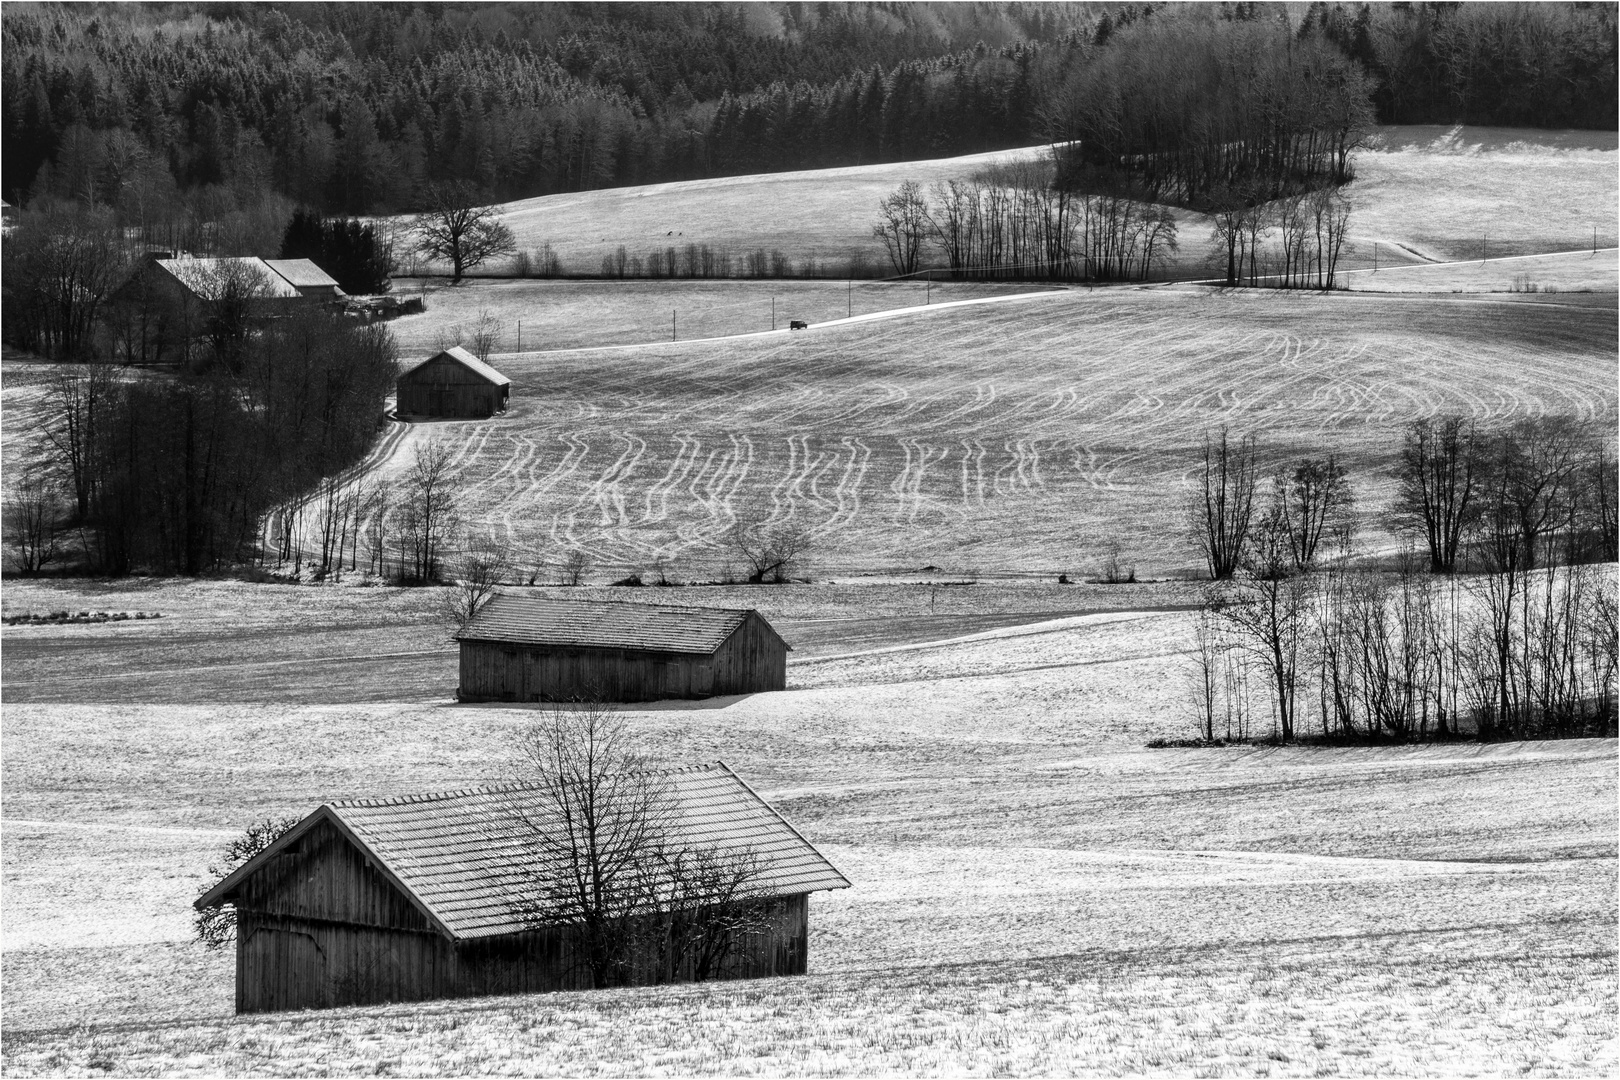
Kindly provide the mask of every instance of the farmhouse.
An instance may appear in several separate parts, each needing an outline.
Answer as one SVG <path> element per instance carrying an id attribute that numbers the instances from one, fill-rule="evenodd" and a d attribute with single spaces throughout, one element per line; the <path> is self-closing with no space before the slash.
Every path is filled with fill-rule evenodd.
<path id="1" fill-rule="evenodd" d="M 397 414 L 436 418 L 462 418 L 487 417 L 506 409 L 509 400 L 510 380 L 459 346 L 455 346 L 439 353 L 401 374 L 397 382 Z"/>
<path id="2" fill-rule="evenodd" d="M 570 926 L 538 924 L 518 913 L 535 885 L 533 828 L 549 819 L 538 789 L 520 786 L 329 803 L 320 807 L 195 901 L 198 910 L 231 903 L 236 915 L 236 1010 L 250 1012 L 588 988 L 592 982 Z M 809 893 L 850 887 L 848 880 L 723 762 L 661 774 L 668 795 L 667 844 L 723 859 L 741 857 L 752 869 L 747 892 L 763 910 L 750 931 L 728 942 L 716 970 L 723 979 L 799 974 L 806 970 Z M 631 981 L 644 983 L 671 976 L 667 954 L 657 958 L 658 934 L 648 933 L 629 963 Z"/>
<path id="3" fill-rule="evenodd" d="M 138 291 L 152 295 L 170 303 L 188 306 L 211 304 L 233 289 L 250 295 L 257 315 L 272 314 L 301 299 L 298 289 L 261 259 L 249 257 L 216 258 L 168 257 L 165 253 L 148 258 L 114 295 L 114 299 Z"/>
<path id="4" fill-rule="evenodd" d="M 583 603 L 504 593 L 495 597 L 460 632 L 460 701 L 559 701 L 588 699 L 621 702 L 753 693 L 785 689 L 786 643 L 757 611 L 665 606 L 624 603 Z"/>

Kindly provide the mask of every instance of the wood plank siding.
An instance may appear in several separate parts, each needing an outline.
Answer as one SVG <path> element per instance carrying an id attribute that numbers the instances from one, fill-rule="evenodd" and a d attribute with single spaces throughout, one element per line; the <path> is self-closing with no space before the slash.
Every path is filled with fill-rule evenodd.
<path id="1" fill-rule="evenodd" d="M 461 640 L 459 700 L 531 702 L 591 699 L 622 702 L 744 694 L 785 689 L 786 644 L 757 613 L 753 613 L 711 654 Z"/>
<path id="2" fill-rule="evenodd" d="M 193 901 L 198 911 L 232 905 L 236 922 L 236 1009 L 242 1013 L 587 988 L 593 985 L 582 936 L 573 922 L 538 923 L 528 915 L 538 870 L 561 873 L 548 859 L 536 864 L 537 829 L 561 844 L 565 827 L 543 785 L 521 783 L 450 791 L 338 800 L 319 806 Z M 749 917 L 750 932 L 733 935 L 706 977 L 724 979 L 802 974 L 807 970 L 809 893 L 850 887 L 849 879 L 723 761 L 664 770 L 656 775 L 669 803 L 659 827 L 669 844 L 724 860 L 747 858 L 750 892 L 759 906 Z M 685 910 L 650 911 L 633 919 L 620 981 L 640 985 L 693 980 L 703 950 L 693 946 L 691 909 L 699 906 L 694 896 Z M 679 885 L 671 869 L 643 863 L 652 896 Z"/>
<path id="3" fill-rule="evenodd" d="M 590 988 L 590 973 L 577 958 L 566 926 L 456 940 L 446 937 L 332 825 L 322 822 L 243 884 L 236 895 L 237 943 L 236 1009 L 241 1013 Z M 748 978 L 805 973 L 807 961 L 808 895 L 798 894 L 772 900 L 765 932 L 746 936 L 722 966 L 719 978 Z M 638 984 L 659 981 L 646 957 L 633 976 Z"/>
<path id="4" fill-rule="evenodd" d="M 458 362 L 446 353 L 441 353 L 401 375 L 397 382 L 396 414 L 448 418 L 483 418 L 504 410 L 508 403 L 509 385 L 492 383 L 488 378 Z"/>

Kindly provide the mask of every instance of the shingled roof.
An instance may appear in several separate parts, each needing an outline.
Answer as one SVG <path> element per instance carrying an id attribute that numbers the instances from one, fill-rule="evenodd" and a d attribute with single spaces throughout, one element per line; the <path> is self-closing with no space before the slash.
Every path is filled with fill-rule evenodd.
<path id="1" fill-rule="evenodd" d="M 264 259 L 264 264 L 296 288 L 336 288 L 339 283 L 310 259 Z"/>
<path id="2" fill-rule="evenodd" d="M 434 355 L 408 369 L 399 377 L 406 378 L 441 357 L 447 357 L 462 365 L 497 386 L 510 385 L 510 379 L 476 357 L 460 346 L 453 346 Z"/>
<path id="3" fill-rule="evenodd" d="M 705 655 L 714 653 L 754 611 L 607 602 L 592 603 L 558 600 L 503 592 L 495 597 L 456 635 L 459 640 L 492 641 L 546 646 L 627 649 Z"/>
<path id="4" fill-rule="evenodd" d="M 380 868 L 435 926 L 452 939 L 489 937 L 531 929 L 512 907 L 527 880 L 522 861 L 533 845 L 520 821 L 543 818 L 545 808 L 536 788 L 518 785 L 423 795 L 326 803 L 196 901 L 198 910 L 223 903 L 238 885 L 320 820 L 329 820 L 353 843 L 370 854 Z M 665 831 L 671 844 L 725 853 L 752 852 L 759 865 L 758 889 L 768 896 L 783 896 L 850 887 L 850 881 L 723 762 L 656 774 L 667 786 L 671 812 Z"/>
<path id="5" fill-rule="evenodd" d="M 234 271 L 240 270 L 253 279 L 260 297 L 282 299 L 298 298 L 300 294 L 295 287 L 269 267 L 264 260 L 254 257 L 199 258 L 188 256 L 154 260 L 155 264 L 175 278 L 183 286 L 196 295 L 205 296 L 218 289 L 221 282 Z"/>

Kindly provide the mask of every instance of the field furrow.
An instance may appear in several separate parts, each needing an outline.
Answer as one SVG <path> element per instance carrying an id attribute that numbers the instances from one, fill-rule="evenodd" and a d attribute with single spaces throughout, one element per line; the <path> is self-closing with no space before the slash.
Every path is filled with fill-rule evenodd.
<path id="1" fill-rule="evenodd" d="M 1194 564 L 1178 521 L 1203 434 L 1222 426 L 1258 436 L 1268 463 L 1332 450 L 1350 466 L 1369 525 L 1382 507 L 1401 424 L 1416 417 L 1459 411 L 1487 424 L 1553 412 L 1613 424 L 1616 316 L 1613 307 L 1408 297 L 1231 294 L 1186 288 L 1079 292 L 730 341 L 496 357 L 514 382 L 513 408 L 493 421 L 425 424 L 399 443 L 391 470 L 417 438 L 452 442 L 466 519 L 505 530 L 536 551 L 557 545 L 583 547 L 604 570 L 641 569 L 650 557 L 674 560 L 686 574 L 718 573 L 730 557 L 727 533 L 738 519 L 790 522 L 816 537 L 818 570 L 839 574 L 929 564 L 968 570 L 1031 572 L 1080 566 L 1107 540 L 1117 539 L 1145 573 L 1173 571 Z"/>

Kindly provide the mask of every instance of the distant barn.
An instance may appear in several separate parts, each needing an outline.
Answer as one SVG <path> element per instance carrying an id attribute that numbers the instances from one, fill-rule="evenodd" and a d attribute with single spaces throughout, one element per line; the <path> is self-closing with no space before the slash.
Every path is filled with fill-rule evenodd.
<path id="1" fill-rule="evenodd" d="M 510 379 L 459 346 L 455 346 L 439 353 L 401 374 L 397 381 L 397 414 L 433 418 L 475 418 L 488 417 L 505 410 L 509 401 Z"/>
<path id="2" fill-rule="evenodd" d="M 584 603 L 504 593 L 494 598 L 460 632 L 460 701 L 568 701 L 589 699 L 620 702 L 742 694 L 785 689 L 786 643 L 757 611 L 614 603 Z"/>
<path id="3" fill-rule="evenodd" d="M 517 914 L 536 880 L 521 822 L 544 821 L 545 805 L 530 787 L 512 787 L 324 804 L 195 901 L 198 911 L 231 903 L 236 915 L 236 1010 L 255 1012 L 587 988 L 592 984 L 568 925 L 537 925 Z M 677 847 L 747 860 L 756 868 L 748 883 L 752 900 L 767 905 L 757 930 L 741 935 L 718 967 L 723 979 L 803 974 L 807 963 L 808 896 L 812 892 L 850 887 L 848 880 L 723 762 L 665 773 L 672 810 L 665 841 Z M 651 954 L 630 957 L 631 980 L 648 983 L 660 958 Z"/>

